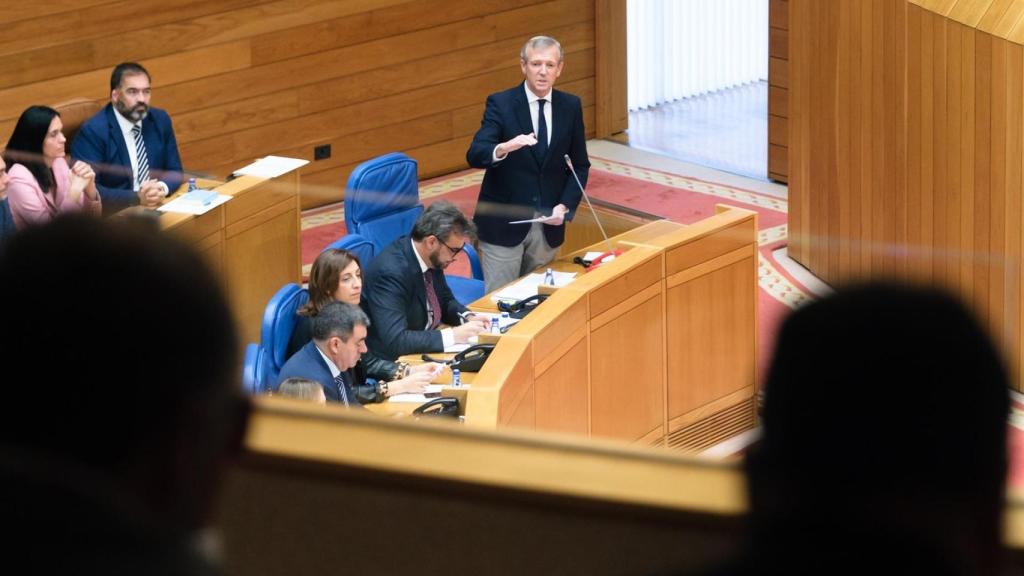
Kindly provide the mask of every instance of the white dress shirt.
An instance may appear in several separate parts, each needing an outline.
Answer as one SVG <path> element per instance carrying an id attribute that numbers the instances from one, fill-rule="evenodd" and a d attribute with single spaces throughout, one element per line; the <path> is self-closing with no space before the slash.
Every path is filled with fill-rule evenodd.
<path id="1" fill-rule="evenodd" d="M 545 96 L 538 96 L 533 93 L 524 81 L 523 88 L 525 91 L 530 112 L 533 130 L 533 134 L 537 136 L 539 131 L 538 124 L 538 117 L 539 105 L 536 103 L 542 98 L 546 100 L 544 112 L 547 128 L 547 143 L 550 147 L 551 137 L 553 132 L 552 115 L 551 89 Z M 497 146 L 495 146 L 492 155 L 492 162 L 497 163 L 504 159 L 507 155 L 499 157 L 497 153 Z"/>
<path id="2" fill-rule="evenodd" d="M 440 330 L 443 341 L 444 348 L 447 349 L 454 345 L 454 334 L 452 328 L 447 328 Z M 414 253 L 420 266 L 421 274 L 425 274 L 429 268 L 417 251 L 415 241 L 410 239 Z M 423 329 L 426 330 L 430 328 L 431 322 L 431 312 L 429 303 L 429 299 L 427 302 L 427 322 Z"/>
<path id="3" fill-rule="evenodd" d="M 133 176 L 133 190 L 138 192 L 140 185 L 138 178 L 138 161 L 135 143 L 135 139 L 131 131 L 136 124 L 131 122 L 115 109 L 114 115 L 122 132 L 128 152 Z M 165 196 L 169 193 L 169 189 L 166 183 L 158 181 L 163 190 Z M 139 123 L 141 131 L 141 119 Z"/>

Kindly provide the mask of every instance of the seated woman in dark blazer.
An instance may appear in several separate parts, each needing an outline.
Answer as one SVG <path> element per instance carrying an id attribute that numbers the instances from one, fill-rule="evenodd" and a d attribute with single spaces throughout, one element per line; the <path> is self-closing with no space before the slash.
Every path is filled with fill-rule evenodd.
<path id="1" fill-rule="evenodd" d="M 339 301 L 358 306 L 362 292 L 362 274 L 360 262 L 355 254 L 343 249 L 328 249 L 321 253 L 312 264 L 308 288 L 310 300 L 297 311 L 299 318 L 288 345 L 287 356 L 291 356 L 311 339 L 310 318 L 316 315 L 323 306 L 332 301 Z M 399 362 L 393 362 L 375 355 L 369 349 L 352 370 L 356 378 L 355 387 L 359 401 L 364 404 L 384 401 L 389 396 L 406 393 L 420 393 L 443 368 L 440 364 L 428 363 L 412 366 Z M 367 377 L 377 380 L 376 384 L 367 383 Z"/>
<path id="2" fill-rule="evenodd" d="M 15 226 L 20 230 L 30 225 L 47 223 L 60 213 L 83 211 L 99 214 L 101 206 L 92 168 L 84 162 L 75 162 L 73 167 L 69 167 L 66 156 L 62 122 L 56 110 L 45 106 L 31 106 L 22 113 L 7 144 L 4 155 L 9 177 L 7 192 L 9 205 Z"/>

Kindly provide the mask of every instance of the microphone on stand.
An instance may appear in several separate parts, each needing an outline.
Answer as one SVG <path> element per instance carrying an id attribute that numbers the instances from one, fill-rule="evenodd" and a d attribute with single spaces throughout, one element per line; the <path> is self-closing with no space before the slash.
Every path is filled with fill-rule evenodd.
<path id="1" fill-rule="evenodd" d="M 590 201 L 589 197 L 581 183 L 571 161 L 569 154 L 565 154 L 564 159 L 566 164 L 573 176 L 591 212 L 608 247 L 608 251 L 606 251 L 590 262 L 587 271 L 593 270 L 603 262 L 606 258 L 610 259 L 618 256 L 622 254 L 622 250 L 615 249 L 608 237 Z"/>

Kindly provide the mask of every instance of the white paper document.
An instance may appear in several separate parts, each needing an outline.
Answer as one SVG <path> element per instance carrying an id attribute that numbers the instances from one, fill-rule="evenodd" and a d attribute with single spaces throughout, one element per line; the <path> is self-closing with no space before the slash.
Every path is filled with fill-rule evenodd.
<path id="1" fill-rule="evenodd" d="M 388 402 L 409 403 L 413 403 L 422 404 L 436 397 L 446 385 L 436 384 L 427 385 L 424 393 L 414 393 L 394 395 L 388 398 Z M 469 385 L 464 384 L 459 388 L 464 388 L 469 389 Z M 427 397 L 425 394 L 430 394 L 433 396 Z"/>
<path id="2" fill-rule="evenodd" d="M 495 302 L 501 301 L 514 302 L 525 299 L 537 294 L 538 287 L 544 283 L 544 274 L 538 273 L 533 273 L 522 278 L 514 284 L 500 290 L 491 296 L 491 300 Z M 577 274 L 574 272 L 561 272 L 553 271 L 554 286 L 561 287 L 570 284 Z"/>
<path id="3" fill-rule="evenodd" d="M 522 224 L 538 222 L 544 222 L 554 219 L 553 215 L 548 216 L 541 216 L 536 218 L 523 220 L 511 221 L 510 220 L 509 224 Z"/>
<path id="4" fill-rule="evenodd" d="M 599 257 L 606 252 L 592 251 L 588 251 L 582 258 L 584 261 L 591 262 Z M 600 262 L 604 263 L 613 261 L 615 258 L 614 254 L 611 254 L 605 258 Z"/>
<path id="5" fill-rule="evenodd" d="M 234 174 L 239 175 L 247 175 L 265 178 L 274 178 L 296 169 L 309 163 L 307 160 L 276 156 L 267 156 L 240 169 L 235 171 Z"/>
<path id="6" fill-rule="evenodd" d="M 185 194 L 166 203 L 158 208 L 159 211 L 166 212 L 200 215 L 230 200 L 232 196 L 222 194 L 218 194 L 212 198 L 204 199 L 194 195 Z"/>

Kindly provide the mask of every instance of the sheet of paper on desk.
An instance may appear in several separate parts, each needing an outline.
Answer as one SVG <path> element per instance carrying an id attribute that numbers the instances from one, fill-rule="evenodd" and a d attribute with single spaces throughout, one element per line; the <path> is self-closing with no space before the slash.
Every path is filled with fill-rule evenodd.
<path id="1" fill-rule="evenodd" d="M 606 252 L 594 251 L 589 251 L 581 258 L 585 261 L 589 262 L 595 260 Z M 602 263 L 611 262 L 615 257 L 613 253 L 602 260 Z"/>
<path id="2" fill-rule="evenodd" d="M 221 194 L 217 194 L 213 199 L 206 203 L 194 200 L 186 194 L 174 199 L 158 208 L 159 211 L 197 215 L 201 215 L 218 206 L 230 200 L 232 196 Z"/>
<path id="3" fill-rule="evenodd" d="M 537 287 L 544 283 L 544 274 L 536 273 L 532 273 L 522 278 L 515 283 L 497 292 L 491 296 L 491 300 L 495 302 L 501 301 L 514 302 L 525 299 L 537 294 Z M 553 271 L 554 286 L 561 287 L 570 284 L 577 274 L 574 272 L 565 272 Z"/>
<path id="4" fill-rule="evenodd" d="M 437 384 L 431 384 L 426 386 L 424 393 L 418 394 L 401 394 L 392 396 L 388 398 L 388 402 L 411 403 L 415 403 L 422 404 L 437 396 L 427 397 L 426 394 L 439 394 L 445 385 Z M 463 385 L 462 388 L 469 388 L 469 385 Z"/>
<path id="5" fill-rule="evenodd" d="M 234 172 L 237 175 L 247 175 L 265 178 L 274 178 L 281 175 L 296 169 L 309 163 L 307 160 L 276 156 L 267 156 Z"/>

